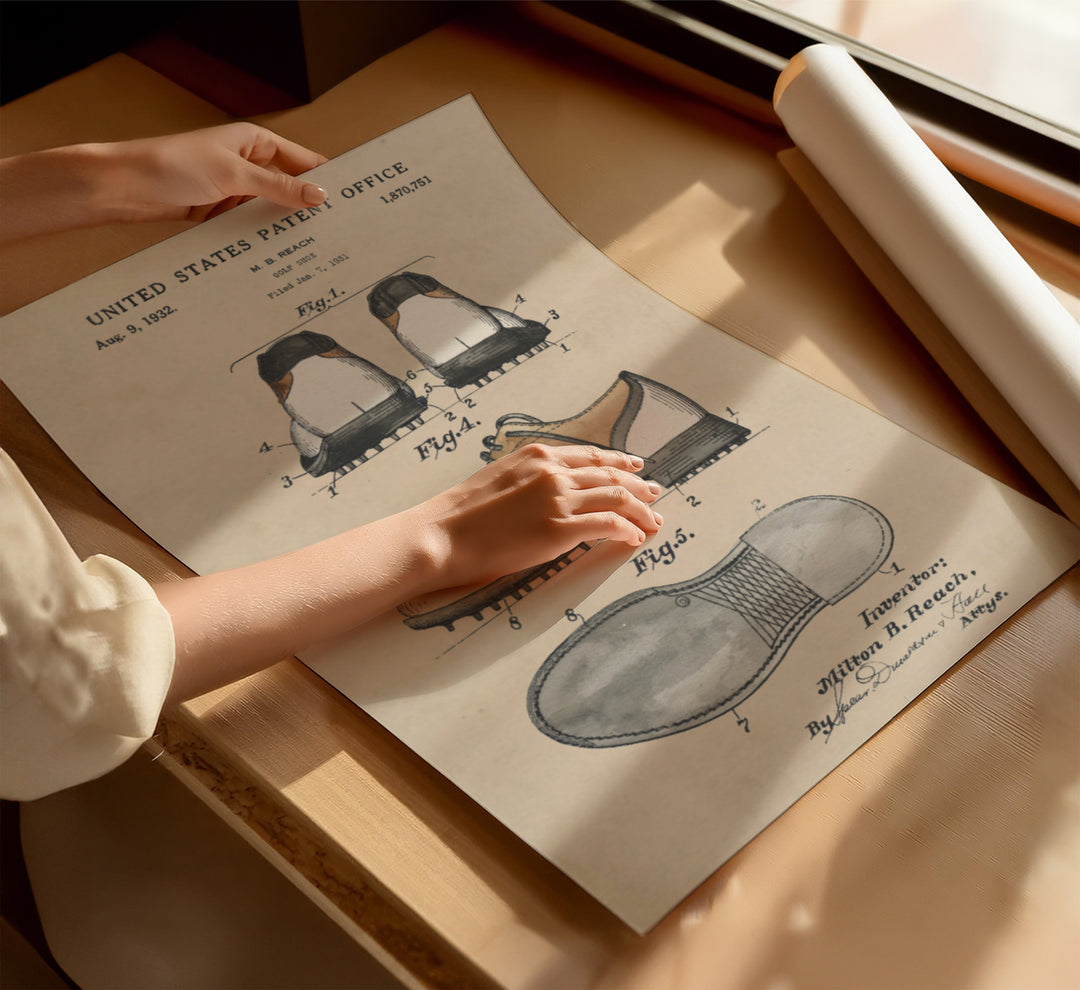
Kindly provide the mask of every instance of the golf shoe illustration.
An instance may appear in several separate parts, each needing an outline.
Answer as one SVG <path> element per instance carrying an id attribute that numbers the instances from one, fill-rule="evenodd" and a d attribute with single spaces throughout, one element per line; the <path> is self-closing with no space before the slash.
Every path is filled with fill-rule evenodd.
<path id="1" fill-rule="evenodd" d="M 431 371 L 455 388 L 482 383 L 506 365 L 540 349 L 550 331 L 543 324 L 521 318 L 505 310 L 482 306 L 446 287 L 430 276 L 418 273 L 404 272 L 381 280 L 368 295 L 369 310 L 391 331 L 401 344 Z"/>
<path id="2" fill-rule="evenodd" d="M 534 417 L 514 412 L 497 419 L 497 434 L 484 438 L 483 460 L 492 461 L 532 442 L 559 445 L 584 443 L 641 454 L 645 462 L 641 476 L 668 486 L 682 483 L 746 440 L 751 430 L 710 413 L 678 391 L 633 372 L 621 371 L 615 383 L 584 411 L 569 419 L 546 423 Z M 398 607 L 410 628 L 429 628 L 441 625 L 452 631 L 454 622 L 469 615 L 480 621 L 486 609 L 499 609 L 502 602 L 519 600 L 571 561 L 561 558 L 517 575 L 511 575 L 459 599 L 435 604 L 428 600 Z"/>
<path id="3" fill-rule="evenodd" d="M 487 450 L 480 455 L 488 461 L 501 457 L 528 443 L 539 442 L 554 445 L 586 443 L 639 455 L 646 461 L 640 476 L 668 487 L 680 484 L 718 459 L 722 455 L 745 442 L 751 430 L 713 414 L 674 389 L 638 374 L 621 370 L 614 384 L 583 411 L 568 419 L 545 422 L 528 414 L 513 413 L 502 416 L 496 421 L 497 434 L 483 438 Z"/>
<path id="4" fill-rule="evenodd" d="M 268 384 L 291 419 L 290 435 L 301 456 L 301 466 L 314 477 L 338 470 L 364 460 L 400 429 L 415 427 L 427 405 L 427 398 L 417 397 L 408 385 L 339 345 L 332 337 L 304 330 L 280 340 L 256 358 L 260 377 Z"/>
<path id="5" fill-rule="evenodd" d="M 751 525 L 728 555 L 696 579 L 630 593 L 581 625 L 546 659 L 533 678 L 527 694 L 528 713 L 536 728 L 560 743 L 587 748 L 611 747 L 657 739 L 699 726 L 731 710 L 752 695 L 774 671 L 804 628 L 818 612 L 853 592 L 885 563 L 894 542 L 891 526 L 878 510 L 860 501 L 842 496 L 812 496 L 787 503 Z"/>

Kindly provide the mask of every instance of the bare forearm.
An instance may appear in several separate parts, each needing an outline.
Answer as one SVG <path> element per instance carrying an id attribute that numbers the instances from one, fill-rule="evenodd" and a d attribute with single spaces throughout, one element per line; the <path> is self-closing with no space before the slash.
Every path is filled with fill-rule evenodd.
<path id="1" fill-rule="evenodd" d="M 158 586 L 155 591 L 172 616 L 176 646 L 176 667 L 167 703 L 175 703 L 244 676 L 321 641 L 339 637 L 398 604 L 436 590 L 478 584 L 558 556 L 580 542 L 609 538 L 635 547 L 658 530 L 662 520 L 649 506 L 660 495 L 660 486 L 637 478 L 642 459 L 589 447 L 548 448 L 532 445 L 494 462 L 452 488 L 404 512 L 368 524 L 287 555 L 247 567 Z"/>
<path id="2" fill-rule="evenodd" d="M 0 238 L 7 240 L 112 221 L 120 218 L 115 202 L 116 183 L 121 180 L 118 170 L 103 150 L 107 146 L 87 144 L 36 152 L 0 160 L 0 202 L 4 206 L 0 221 Z"/>
<path id="3" fill-rule="evenodd" d="M 296 176 L 326 161 L 324 157 L 253 124 L 239 122 L 185 134 L 109 143 L 84 144 L 30 153 L 0 160 L 0 239 L 8 241 L 27 236 L 104 223 L 170 220 L 203 220 L 258 195 L 292 210 L 324 202 L 326 190 Z"/>
<path id="4" fill-rule="evenodd" d="M 176 647 L 176 666 L 167 704 L 177 702 L 238 679 L 317 643 L 343 635 L 409 598 L 426 593 L 439 585 L 438 569 L 425 542 L 427 530 L 417 524 L 416 509 L 359 528 L 272 560 L 202 577 L 159 585 L 155 590 L 172 617 Z"/>

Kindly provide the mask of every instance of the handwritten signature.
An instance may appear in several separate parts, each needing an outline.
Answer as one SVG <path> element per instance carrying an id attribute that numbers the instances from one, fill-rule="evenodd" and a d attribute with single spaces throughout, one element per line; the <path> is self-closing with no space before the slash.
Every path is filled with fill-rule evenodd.
<path id="1" fill-rule="evenodd" d="M 835 711 L 827 715 L 823 721 L 812 723 L 811 736 L 821 733 L 827 743 L 838 726 L 846 724 L 846 716 L 854 707 L 889 681 L 895 671 L 904 665 L 910 657 L 938 633 L 938 629 L 933 629 L 914 641 L 899 659 L 892 661 L 886 661 L 878 659 L 867 659 L 855 672 L 855 679 L 864 689 L 845 699 L 844 678 L 832 683 L 832 688 Z"/>
<path id="2" fill-rule="evenodd" d="M 846 725 L 848 713 L 873 693 L 888 683 L 896 671 L 901 667 L 919 650 L 943 630 L 958 623 L 962 627 L 966 627 L 986 616 L 994 613 L 1008 592 L 992 591 L 985 583 L 974 591 L 958 592 L 941 604 L 936 623 L 917 639 L 913 640 L 898 659 L 890 661 L 875 657 L 867 657 L 851 673 L 853 677 L 839 676 L 831 680 L 833 710 L 820 719 L 813 720 L 806 726 L 812 738 L 820 735 L 827 744 L 837 726 Z M 859 688 L 845 697 L 845 682 L 853 679 Z"/>

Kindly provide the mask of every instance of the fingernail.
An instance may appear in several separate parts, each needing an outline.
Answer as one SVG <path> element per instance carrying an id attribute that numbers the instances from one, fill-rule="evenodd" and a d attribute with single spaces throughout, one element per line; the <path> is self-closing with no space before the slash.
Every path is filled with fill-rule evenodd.
<path id="1" fill-rule="evenodd" d="M 662 515 L 656 512 L 653 512 L 653 516 L 655 521 L 657 525 L 663 525 L 663 519 Z"/>
<path id="2" fill-rule="evenodd" d="M 659 484 L 653 481 L 649 481 L 647 485 L 650 492 L 654 495 L 659 495 L 661 491 L 661 488 Z"/>
<path id="3" fill-rule="evenodd" d="M 635 470 L 639 470 L 644 467 L 644 462 L 642 458 L 635 455 L 629 455 L 629 460 L 631 467 Z"/>
<path id="4" fill-rule="evenodd" d="M 302 198 L 304 202 L 310 205 L 319 205 L 325 201 L 327 197 L 327 193 L 325 189 L 312 183 L 305 183 L 302 190 Z"/>

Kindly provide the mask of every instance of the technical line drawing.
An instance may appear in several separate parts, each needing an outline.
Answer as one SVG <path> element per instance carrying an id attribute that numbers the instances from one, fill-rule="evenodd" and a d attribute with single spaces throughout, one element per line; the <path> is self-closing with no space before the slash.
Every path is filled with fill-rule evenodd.
<path id="1" fill-rule="evenodd" d="M 811 619 L 828 604 L 834 604 L 859 587 L 885 563 L 893 546 L 892 526 L 878 510 L 858 500 L 842 496 L 811 496 L 786 503 L 751 525 L 728 555 L 694 580 L 631 592 L 584 622 L 541 664 L 527 691 L 528 716 L 539 730 L 560 743 L 587 748 L 612 747 L 657 739 L 699 726 L 739 706 L 765 682 Z"/>
<path id="2" fill-rule="evenodd" d="M 621 371 L 613 386 L 578 416 L 548 424 L 517 412 L 497 419 L 498 434 L 482 440 L 487 449 L 480 456 L 489 462 L 535 440 L 554 445 L 586 443 L 640 453 L 646 463 L 640 475 L 668 486 L 680 484 L 747 440 L 750 429 L 711 414 L 675 389 L 628 371 Z M 479 619 L 484 609 L 500 607 L 499 603 L 510 595 L 517 601 L 538 585 L 530 571 L 506 577 L 481 590 L 436 607 L 401 609 L 411 628 L 429 628 L 440 624 L 453 631 L 453 622 L 470 614 Z"/>
<path id="3" fill-rule="evenodd" d="M 544 563 L 498 579 L 464 596 L 448 601 L 443 601 L 444 596 L 433 595 L 399 605 L 398 610 L 404 617 L 405 624 L 414 629 L 426 629 L 441 625 L 453 633 L 455 622 L 470 616 L 477 621 L 483 621 L 485 610 L 500 611 L 506 605 L 512 604 L 540 586 L 591 548 L 589 544 L 580 543 L 562 555 Z"/>
<path id="4" fill-rule="evenodd" d="M 542 349 L 550 329 L 543 325 L 498 308 L 482 306 L 443 285 L 431 276 L 407 271 L 382 279 L 367 296 L 369 309 L 424 366 L 454 388 L 483 384 L 502 371 L 505 365 L 517 363 Z"/>
<path id="5" fill-rule="evenodd" d="M 646 461 L 640 477 L 671 487 L 682 483 L 746 440 L 750 429 L 710 413 L 677 390 L 631 371 L 621 371 L 614 384 L 588 407 L 571 418 L 546 423 L 528 414 L 514 413 L 501 416 L 496 423 L 496 434 L 484 438 L 483 460 L 491 461 L 533 441 L 556 445 L 586 443 L 639 455 Z"/>
<path id="6" fill-rule="evenodd" d="M 304 330 L 281 340 L 257 357 L 258 374 L 271 388 L 290 418 L 290 433 L 304 469 L 313 477 L 350 468 L 365 461 L 390 438 L 396 438 L 420 424 L 428 399 L 416 396 L 409 386 L 372 363 L 341 347 L 331 336 Z"/>

